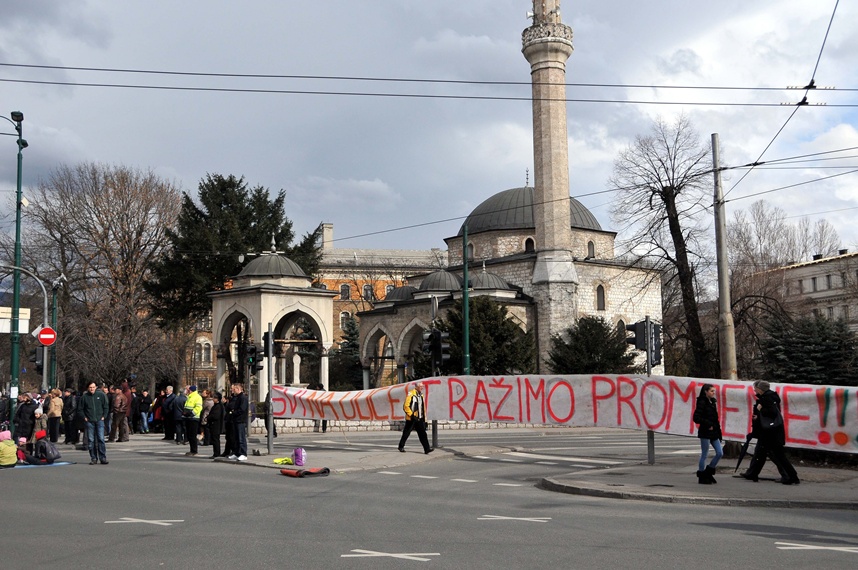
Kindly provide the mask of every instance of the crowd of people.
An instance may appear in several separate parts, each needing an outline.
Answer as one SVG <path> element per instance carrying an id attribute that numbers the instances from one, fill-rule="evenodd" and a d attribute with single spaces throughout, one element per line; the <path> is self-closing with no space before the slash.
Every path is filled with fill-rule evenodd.
<path id="1" fill-rule="evenodd" d="M 190 446 L 186 456 L 198 456 L 200 446 L 213 448 L 210 458 L 223 457 L 239 461 L 247 461 L 247 423 L 249 403 L 242 384 L 233 384 L 228 395 L 206 389 L 199 392 L 194 384 L 178 391 L 171 385 L 165 386 L 154 399 L 146 388 L 139 390 L 127 381 L 113 388 L 91 382 L 81 394 L 70 388 L 32 393 L 20 392 L 13 418 L 8 418 L 9 407 L 4 400 L 1 421 L 13 420 L 14 432 L 7 430 L 0 431 L 0 467 L 51 462 L 44 459 L 54 453 L 42 453 L 40 442 L 49 442 L 53 450 L 63 434 L 63 444 L 78 446 L 89 451 L 91 465 L 108 464 L 106 443 L 129 441 L 131 434 L 164 433 L 163 440 Z M 224 435 L 225 446 L 220 445 Z"/>

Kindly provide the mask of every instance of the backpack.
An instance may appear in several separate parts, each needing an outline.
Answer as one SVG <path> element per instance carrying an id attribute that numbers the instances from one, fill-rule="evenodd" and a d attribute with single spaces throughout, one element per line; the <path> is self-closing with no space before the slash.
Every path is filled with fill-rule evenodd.
<path id="1" fill-rule="evenodd" d="M 45 440 L 38 441 L 37 456 L 41 459 L 47 460 L 45 462 L 51 463 L 62 457 L 60 453 L 52 442 Z"/>

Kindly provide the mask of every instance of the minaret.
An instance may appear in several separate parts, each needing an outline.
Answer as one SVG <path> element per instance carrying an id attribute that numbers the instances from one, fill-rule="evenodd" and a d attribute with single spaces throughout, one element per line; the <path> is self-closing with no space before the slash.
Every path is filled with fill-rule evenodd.
<path id="1" fill-rule="evenodd" d="M 531 66 L 533 109 L 534 165 L 534 214 L 537 256 L 533 277 L 533 290 L 538 309 L 537 339 L 539 354 L 539 370 L 544 371 L 544 363 L 550 349 L 550 337 L 562 332 L 572 324 L 577 316 L 577 290 L 578 280 L 571 251 L 571 222 L 569 192 L 569 171 L 566 113 L 566 62 L 573 50 L 571 28 L 561 23 L 560 0 L 533 0 L 533 24 L 522 32 L 523 54 Z"/>

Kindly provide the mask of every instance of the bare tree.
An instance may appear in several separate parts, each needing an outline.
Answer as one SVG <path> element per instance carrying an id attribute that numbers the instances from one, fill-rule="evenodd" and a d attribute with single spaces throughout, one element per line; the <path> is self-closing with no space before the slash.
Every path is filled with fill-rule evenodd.
<path id="1" fill-rule="evenodd" d="M 83 163 L 75 166 L 60 166 L 30 191 L 32 200 L 24 215 L 28 226 L 24 264 L 49 282 L 62 274 L 67 278 L 58 302 L 60 312 L 58 366 L 68 377 L 114 383 L 132 374 L 178 377 L 183 358 L 176 354 L 175 347 L 155 325 L 148 310 L 149 299 L 143 287 L 149 266 L 167 244 L 167 229 L 173 227 L 180 205 L 180 193 L 171 183 L 161 180 L 155 174 L 121 166 Z"/>
<path id="2" fill-rule="evenodd" d="M 614 171 L 607 185 L 618 192 L 611 211 L 614 221 L 630 232 L 624 243 L 640 260 L 649 262 L 676 279 L 682 307 L 681 322 L 674 324 L 684 329 L 683 340 L 689 345 L 692 359 L 688 373 L 698 376 L 712 376 L 716 374 L 714 358 L 706 343 L 698 312 L 698 305 L 700 268 L 707 266 L 700 237 L 704 229 L 701 214 L 711 202 L 711 164 L 709 143 L 702 142 L 687 117 L 683 115 L 670 125 L 660 118 L 655 121 L 650 135 L 636 137 L 635 142 L 620 153 L 614 164 Z M 669 307 L 665 307 L 665 315 L 670 313 Z"/>
<path id="3" fill-rule="evenodd" d="M 732 307 L 735 326 L 738 365 L 740 376 L 747 378 L 761 378 L 764 370 L 760 367 L 766 323 L 775 318 L 784 318 L 789 310 L 785 303 L 785 290 L 781 268 L 792 263 L 809 260 L 814 253 L 829 255 L 838 251 L 840 240 L 832 225 L 825 220 L 819 220 L 812 226 L 805 217 L 795 224 L 790 224 L 783 210 L 764 201 L 752 203 L 747 212 L 739 210 L 733 213 L 733 220 L 728 227 L 728 238 Z"/>

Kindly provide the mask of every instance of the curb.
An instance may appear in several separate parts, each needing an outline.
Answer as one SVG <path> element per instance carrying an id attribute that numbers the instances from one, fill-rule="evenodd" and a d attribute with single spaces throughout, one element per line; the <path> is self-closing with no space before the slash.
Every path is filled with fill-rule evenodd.
<path id="1" fill-rule="evenodd" d="M 782 508 L 828 509 L 843 510 L 858 510 L 858 501 L 826 501 L 775 499 L 745 499 L 725 497 L 704 497 L 673 495 L 665 495 L 632 490 L 608 489 L 600 486 L 574 485 L 560 482 L 552 478 L 544 478 L 537 484 L 537 488 L 549 491 L 577 495 L 617 499 L 646 501 L 696 505 Z"/>

